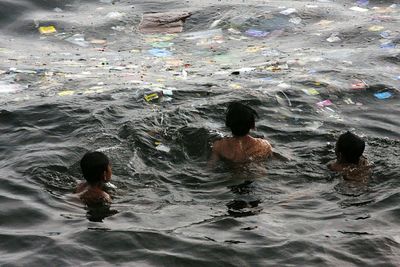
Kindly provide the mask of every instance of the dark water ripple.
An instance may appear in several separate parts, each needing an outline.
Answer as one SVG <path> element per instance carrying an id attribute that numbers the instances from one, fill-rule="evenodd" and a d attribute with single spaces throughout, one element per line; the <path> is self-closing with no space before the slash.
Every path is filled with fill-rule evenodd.
<path id="1" fill-rule="evenodd" d="M 216 1 L 30 0 L 18 1 L 0 0 L 0 166 L 1 170 L 0 199 L 0 266 L 329 266 L 400 266 L 400 193 L 399 188 L 400 156 L 399 90 L 400 86 L 399 45 L 400 4 L 393 1 L 278 1 Z M 240 166 L 220 165 L 215 171 L 207 168 L 210 145 L 218 136 L 229 134 L 224 127 L 224 111 L 228 103 L 235 100 L 246 102 L 258 110 L 260 117 L 254 134 L 269 139 L 276 150 L 290 161 L 272 160 L 265 163 Z M 113 203 L 110 210 L 86 210 L 72 193 L 80 176 L 79 161 L 84 152 L 98 149 L 108 154 L 113 163 Z M 365 155 L 374 163 L 372 179 L 365 185 L 350 184 L 326 169 L 326 163 L 334 157 L 334 142 L 340 133 L 349 129 L 354 130 L 365 138 L 367 145 Z M 152 57 L 149 52 L 156 36 L 139 35 L 136 28 L 144 11 L 190 10 L 193 14 L 185 23 L 185 32 L 164 42 L 172 42 L 172 59 Z M 188 40 L 185 33 L 207 30 L 217 19 L 224 38 Z M 153 90 L 173 88 L 173 97 L 148 104 L 142 97 Z M 250 28 L 274 32 L 266 39 L 248 37 L 243 33 Z M 55 25 L 58 32 L 52 35 L 39 35 L 37 26 Z M 76 34 L 84 34 L 84 46 L 70 43 L 67 38 Z M 384 100 L 376 99 L 374 93 L 390 92 L 392 97 Z M 328 108 L 317 108 L 316 103 L 328 99 L 333 102 Z M 353 90 L 352 84 L 367 83 L 365 90 Z M 278 13 L 290 7 L 296 8 L 297 12 L 287 15 Z M 156 150 L 158 142 L 168 146 L 169 152 Z M 364 12 L 349 9 L 356 6 L 369 10 Z M 326 41 L 333 36 L 341 38 L 336 42 Z M 240 34 L 229 32 L 229 27 L 238 30 Z M 310 94 L 309 89 L 315 89 L 319 95 Z"/>

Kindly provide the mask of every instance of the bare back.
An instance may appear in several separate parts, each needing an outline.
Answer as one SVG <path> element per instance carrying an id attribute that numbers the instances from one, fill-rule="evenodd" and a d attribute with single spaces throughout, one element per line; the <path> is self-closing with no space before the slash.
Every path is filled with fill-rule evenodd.
<path id="1" fill-rule="evenodd" d="M 272 148 L 268 141 L 260 138 L 254 138 L 248 135 L 242 137 L 235 137 L 225 138 L 214 142 L 213 149 L 213 159 L 211 160 L 216 160 L 220 158 L 228 160 L 234 162 L 248 162 L 265 159 L 272 155 Z"/>

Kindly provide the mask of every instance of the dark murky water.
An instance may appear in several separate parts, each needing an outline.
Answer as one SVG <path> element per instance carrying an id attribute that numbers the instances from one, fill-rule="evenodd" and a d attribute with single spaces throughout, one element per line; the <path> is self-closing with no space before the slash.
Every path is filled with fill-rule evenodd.
<path id="1" fill-rule="evenodd" d="M 5 266 L 289 266 L 400 266 L 400 159 L 399 89 L 400 85 L 400 3 L 395 1 L 207 1 L 93 1 L 0 0 L 0 124 L 1 174 L 0 195 L 2 206 L 0 213 L 0 265 Z M 276 151 L 290 158 L 289 162 L 274 160 L 237 170 L 222 166 L 214 171 L 206 168 L 210 144 L 219 134 L 229 134 L 224 127 L 224 112 L 227 102 L 242 99 L 260 112 L 256 133 L 270 140 Z M 114 176 L 113 204 L 110 211 L 88 212 L 72 193 L 80 177 L 79 160 L 87 150 L 103 150 L 112 160 Z M 334 157 L 333 144 L 340 133 L 350 128 L 366 138 L 366 155 L 374 164 L 374 174 L 368 186 L 348 185 L 326 169 L 326 163 Z M 144 11 L 189 11 L 194 14 L 186 21 L 183 33 L 174 35 L 142 35 L 136 30 Z M 165 96 L 147 103 L 143 96 L 164 89 Z M 55 26 L 56 33 L 41 35 L 37 29 L 42 26 Z"/>

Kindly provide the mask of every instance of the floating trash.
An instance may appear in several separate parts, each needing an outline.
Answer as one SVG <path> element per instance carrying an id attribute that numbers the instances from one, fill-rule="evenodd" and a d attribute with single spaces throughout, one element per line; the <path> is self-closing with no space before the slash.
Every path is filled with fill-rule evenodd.
<path id="1" fill-rule="evenodd" d="M 153 49 L 148 50 L 149 53 L 154 56 L 159 57 L 167 57 L 172 56 L 172 52 L 169 51 L 169 50 L 157 48 L 153 48 Z"/>
<path id="2" fill-rule="evenodd" d="M 359 6 L 367 6 L 369 4 L 369 0 L 359 0 L 355 3 Z"/>
<path id="3" fill-rule="evenodd" d="M 174 43 L 170 42 L 154 42 L 150 44 L 152 47 L 159 48 L 166 48 L 170 47 L 174 45 Z"/>
<path id="4" fill-rule="evenodd" d="M 355 82 L 351 84 L 351 89 L 356 90 L 362 90 L 366 89 L 367 85 L 364 81 L 358 81 L 360 82 Z"/>
<path id="5" fill-rule="evenodd" d="M 324 100 L 317 103 L 316 104 L 317 106 L 322 108 L 328 106 L 332 105 L 333 103 L 332 104 L 331 100 L 327 99 L 329 100 Z"/>
<path id="6" fill-rule="evenodd" d="M 387 31 L 389 30 L 385 31 L 384 31 L 380 33 L 380 35 L 381 37 L 387 39 L 388 37 L 389 39 L 391 35 L 391 31 Z"/>
<path id="7" fill-rule="evenodd" d="M 228 31 L 229 32 L 233 34 L 234 34 L 238 35 L 242 33 L 240 31 L 233 28 L 229 28 Z"/>
<path id="8" fill-rule="evenodd" d="M 183 31 L 184 20 L 192 15 L 190 12 L 165 12 L 163 13 L 150 13 L 144 14 L 141 21 L 139 25 L 139 31 L 143 33 L 179 33 Z"/>
<path id="9" fill-rule="evenodd" d="M 257 37 L 265 37 L 270 33 L 268 32 L 254 29 L 250 29 L 245 32 L 248 36 Z"/>
<path id="10" fill-rule="evenodd" d="M 298 11 L 294 8 L 289 8 L 285 10 L 284 10 L 278 13 L 285 15 L 289 15 L 293 13 L 295 13 Z"/>
<path id="11" fill-rule="evenodd" d="M 169 153 L 171 149 L 169 149 L 171 148 L 163 144 L 160 144 L 156 146 L 156 150 L 161 151 L 167 153 Z"/>
<path id="12" fill-rule="evenodd" d="M 61 96 L 70 96 L 75 94 L 75 91 L 71 90 L 64 90 L 66 91 L 62 91 L 58 92 L 58 95 Z"/>
<path id="13" fill-rule="evenodd" d="M 324 27 L 331 25 L 334 21 L 326 20 L 322 20 L 317 23 L 316 24 L 316 25 Z"/>
<path id="14" fill-rule="evenodd" d="M 56 33 L 57 31 L 55 27 L 56 26 L 42 26 L 38 28 L 38 29 L 41 34 L 49 34 Z"/>
<path id="15" fill-rule="evenodd" d="M 220 29 L 211 29 L 213 30 L 200 31 L 187 33 L 183 35 L 184 38 L 188 40 L 192 40 L 201 39 L 211 38 L 217 36 L 222 36 L 222 30 Z"/>
<path id="16" fill-rule="evenodd" d="M 210 25 L 209 29 L 213 29 L 217 27 L 221 22 L 223 20 L 219 19 L 217 20 L 216 20 Z"/>
<path id="17" fill-rule="evenodd" d="M 289 19 L 289 22 L 294 24 L 297 25 L 301 23 L 302 19 L 299 17 L 296 17 Z"/>
<path id="18" fill-rule="evenodd" d="M 319 95 L 319 93 L 316 89 L 312 88 L 310 89 L 302 89 L 302 91 L 308 95 Z"/>
<path id="19" fill-rule="evenodd" d="M 248 73 L 253 71 L 257 69 L 256 68 L 250 67 L 246 67 L 242 68 L 235 70 L 230 73 L 233 75 L 237 75 L 245 73 Z"/>
<path id="20" fill-rule="evenodd" d="M 357 7 L 359 6 L 353 6 L 355 7 L 351 7 L 350 10 L 358 12 L 368 12 L 369 10 L 365 8 Z"/>
<path id="21" fill-rule="evenodd" d="M 354 105 L 355 103 L 351 100 L 353 99 L 348 98 L 343 100 L 345 101 L 344 102 L 349 105 Z"/>
<path id="22" fill-rule="evenodd" d="M 157 93 L 150 93 L 152 94 L 148 94 L 144 96 L 144 98 L 146 101 L 147 102 L 148 102 L 159 99 L 159 94 Z"/>
<path id="23" fill-rule="evenodd" d="M 383 26 L 375 25 L 370 27 L 369 26 L 368 30 L 374 32 L 383 30 L 384 28 Z"/>
<path id="24" fill-rule="evenodd" d="M 339 33 L 332 33 L 330 37 L 326 39 L 327 41 L 332 43 L 335 42 L 339 42 L 342 40 L 338 37 Z"/>
<path id="25" fill-rule="evenodd" d="M 163 96 L 173 96 L 173 90 L 171 89 L 163 89 L 162 92 Z"/>
<path id="26" fill-rule="evenodd" d="M 18 84 L 10 84 L 3 81 L 0 81 L 0 94 L 4 94 L 3 93 L 7 94 L 11 93 L 15 93 L 22 90 L 24 88 Z"/>
<path id="27" fill-rule="evenodd" d="M 124 13 L 116 12 L 111 12 L 107 14 L 106 17 L 106 18 L 113 19 L 119 19 L 125 16 L 125 14 Z"/>
<path id="28" fill-rule="evenodd" d="M 380 47 L 380 48 L 385 49 L 391 49 L 396 48 L 396 44 L 391 42 L 390 40 L 390 42 L 386 42 L 381 44 Z"/>
<path id="29" fill-rule="evenodd" d="M 393 96 L 392 93 L 386 91 L 386 92 L 375 93 L 374 95 L 376 98 L 381 100 L 391 98 Z"/>
<path id="30" fill-rule="evenodd" d="M 240 89 L 243 87 L 241 85 L 236 83 L 233 83 L 229 85 L 230 88 L 235 89 Z"/>
<path id="31" fill-rule="evenodd" d="M 84 35 L 82 34 L 76 34 L 74 35 L 64 39 L 66 41 L 72 44 L 74 44 L 83 47 L 88 47 L 89 45 L 89 44 L 85 39 Z"/>

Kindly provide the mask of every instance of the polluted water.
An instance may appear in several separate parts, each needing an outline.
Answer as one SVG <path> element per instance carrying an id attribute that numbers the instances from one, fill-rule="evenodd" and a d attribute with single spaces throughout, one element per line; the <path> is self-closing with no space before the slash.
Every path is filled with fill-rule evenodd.
<path id="1" fill-rule="evenodd" d="M 0 194 L 1 266 L 384 266 L 400 266 L 400 159 L 400 103 L 400 5 L 398 1 L 347 0 L 287 1 L 230 0 L 184 1 L 75 0 L 61 1 L 25 0 L 15 1 L 0 0 L 0 123 L 1 173 Z M 230 102 L 241 102 L 253 108 L 258 114 L 251 136 L 268 139 L 275 154 L 266 161 L 237 164 L 222 161 L 213 167 L 209 165 L 213 141 L 232 134 L 225 124 L 225 112 Z M 83 179 L 80 160 L 87 151 L 101 151 L 110 159 L 113 177 L 103 185 L 111 198 L 111 204 L 92 208 L 85 205 L 74 191 Z M 338 136 L 347 131 L 354 132 L 366 142 L 364 155 L 371 164 L 371 176 L 356 182 L 326 168 L 328 163 L 336 159 L 335 146 Z"/>

